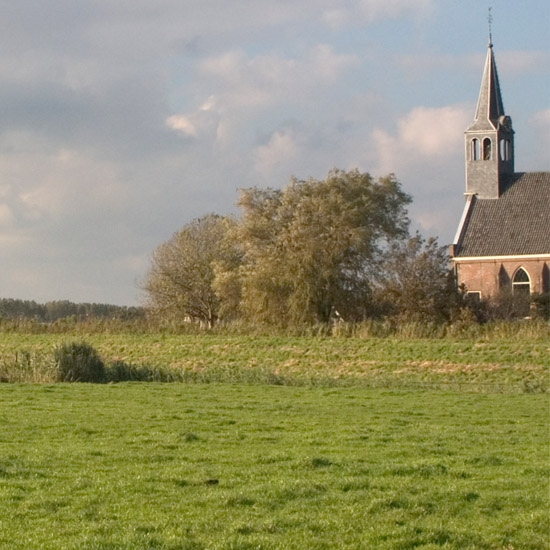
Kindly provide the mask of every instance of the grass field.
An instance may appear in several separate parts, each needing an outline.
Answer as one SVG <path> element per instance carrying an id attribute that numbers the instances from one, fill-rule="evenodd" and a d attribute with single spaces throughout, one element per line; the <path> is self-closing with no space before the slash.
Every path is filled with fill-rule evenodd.
<path id="1" fill-rule="evenodd" d="M 548 396 L 539 394 L 493 394 L 331 387 L 289 387 L 254 385 L 128 383 L 116 384 L 0 385 L 0 549 L 250 549 L 548 549 L 549 463 Z"/>
<path id="2" fill-rule="evenodd" d="M 67 341 L 84 340 L 96 348 L 107 363 L 118 362 L 130 366 L 129 373 L 141 380 L 201 382 L 235 382 L 295 385 L 344 385 L 378 387 L 450 389 L 487 392 L 543 392 L 549 390 L 550 340 L 546 338 L 527 338 L 483 340 L 308 337 L 262 337 L 203 335 L 132 334 L 30 334 L 4 333 L 0 336 L 0 381 L 51 381 L 45 368 L 41 370 L 41 363 L 47 363 L 55 346 Z M 37 365 L 38 379 L 31 373 L 27 376 L 22 370 L 32 370 L 33 364 Z M 22 366 L 22 356 L 28 364 Z"/>

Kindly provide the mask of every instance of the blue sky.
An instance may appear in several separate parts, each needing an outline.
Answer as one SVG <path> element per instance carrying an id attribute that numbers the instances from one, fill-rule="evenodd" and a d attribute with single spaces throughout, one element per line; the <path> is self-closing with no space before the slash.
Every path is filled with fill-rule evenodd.
<path id="1" fill-rule="evenodd" d="M 414 201 L 410 208 L 412 227 L 447 244 L 452 240 L 463 205 L 464 180 L 463 131 L 473 118 L 487 46 L 487 5 L 475 1 L 395 0 L 115 0 L 20 0 L 1 6 L 0 23 L 0 296 L 46 301 L 60 299 L 131 304 L 140 303 L 139 281 L 145 276 L 153 249 L 192 219 L 207 213 L 235 213 L 236 189 L 253 185 L 283 187 L 291 176 L 323 178 L 332 167 L 365 170 L 376 176 L 394 172 Z M 516 129 L 516 170 L 550 170 L 550 4 L 545 0 L 520 1 L 493 1 L 493 40 L 505 108 Z"/>

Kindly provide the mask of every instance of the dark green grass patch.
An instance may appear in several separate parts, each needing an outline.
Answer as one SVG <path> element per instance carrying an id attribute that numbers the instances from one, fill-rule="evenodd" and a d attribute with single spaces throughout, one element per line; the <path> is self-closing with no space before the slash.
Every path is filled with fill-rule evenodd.
<path id="1" fill-rule="evenodd" d="M 316 388 L 265 386 L 150 384 L 116 384 L 0 385 L 0 548 L 5 549 L 362 549 L 543 549 L 548 542 L 549 468 L 548 396 L 527 394 L 515 395 L 347 388 Z"/>

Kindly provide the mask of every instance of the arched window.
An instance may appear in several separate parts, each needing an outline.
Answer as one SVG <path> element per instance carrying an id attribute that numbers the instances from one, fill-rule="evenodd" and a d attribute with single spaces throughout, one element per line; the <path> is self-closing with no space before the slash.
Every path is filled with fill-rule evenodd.
<path id="1" fill-rule="evenodd" d="M 490 138 L 485 138 L 483 141 L 483 160 L 490 160 L 491 158 L 491 146 L 492 146 Z"/>
<path id="2" fill-rule="evenodd" d="M 471 160 L 479 160 L 480 158 L 480 146 L 478 138 L 474 138 L 471 143 Z"/>
<path id="3" fill-rule="evenodd" d="M 504 139 L 500 139 L 499 146 L 500 160 L 503 161 L 509 160 L 507 158 L 506 152 L 507 154 L 506 147 L 506 140 Z"/>
<path id="4" fill-rule="evenodd" d="M 530 295 L 531 291 L 531 284 L 530 279 L 528 274 L 524 268 L 518 268 L 513 277 L 512 282 L 513 294 L 521 294 Z"/>
<path id="5" fill-rule="evenodd" d="M 502 138 L 499 143 L 500 154 L 500 158 L 502 161 L 506 161 L 510 160 L 511 155 L 510 152 L 511 147 L 510 142 L 510 140 Z"/>

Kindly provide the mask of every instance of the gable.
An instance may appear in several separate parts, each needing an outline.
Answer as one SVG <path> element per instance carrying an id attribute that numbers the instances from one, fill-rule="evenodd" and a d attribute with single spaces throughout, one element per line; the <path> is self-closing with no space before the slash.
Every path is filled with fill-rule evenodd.
<path id="1" fill-rule="evenodd" d="M 529 173 L 517 173 L 502 177 L 502 193 L 498 199 L 480 199 L 476 197 L 472 200 L 455 248 L 455 257 L 470 257 L 550 254 L 550 172 L 531 172 Z"/>

